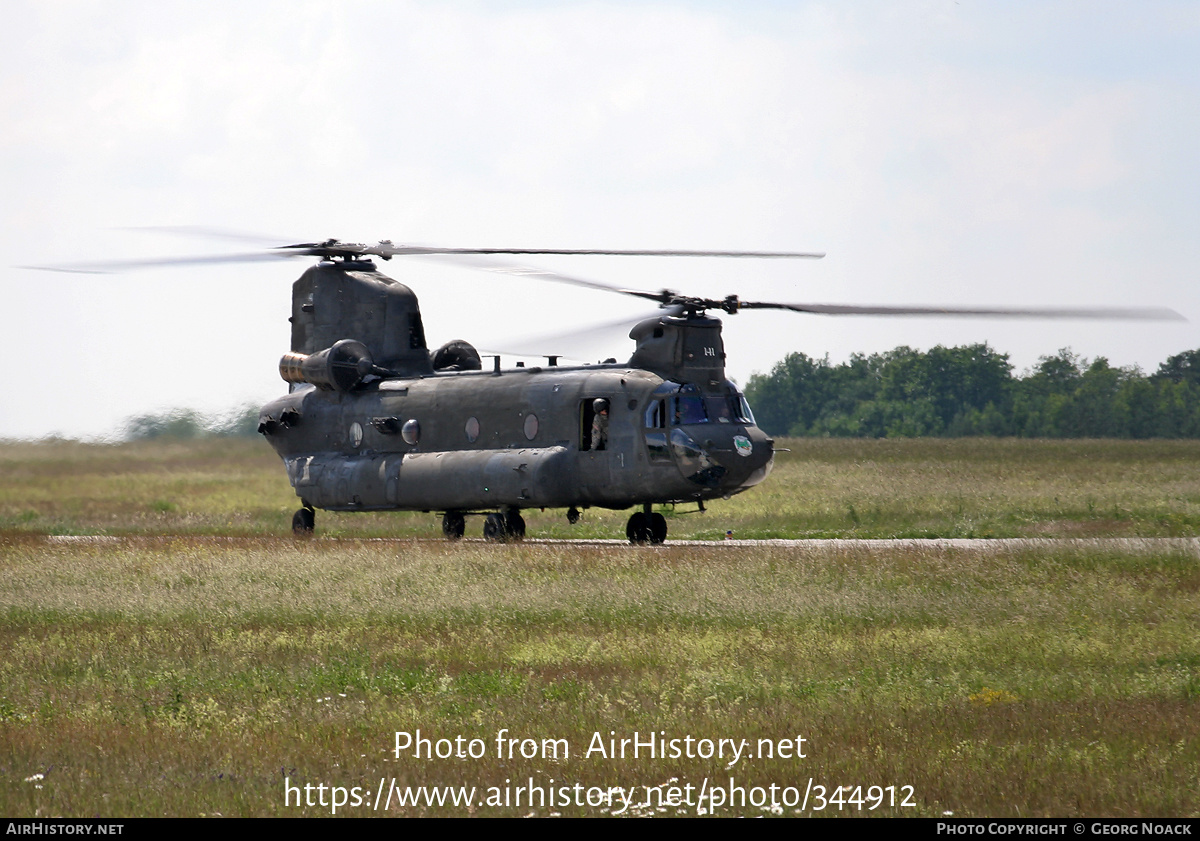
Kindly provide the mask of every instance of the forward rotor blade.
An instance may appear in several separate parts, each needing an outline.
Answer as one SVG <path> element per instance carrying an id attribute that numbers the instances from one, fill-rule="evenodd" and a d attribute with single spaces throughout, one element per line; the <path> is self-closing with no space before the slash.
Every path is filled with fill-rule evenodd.
<path id="1" fill-rule="evenodd" d="M 283 241 L 288 241 L 295 238 L 268 235 L 217 227 L 184 225 L 186 226 L 136 226 L 119 228 L 118 230 L 153 233 L 204 239 L 218 239 L 251 243 L 266 248 Z"/>
<path id="2" fill-rule="evenodd" d="M 506 254 L 517 255 L 562 255 L 575 256 L 588 255 L 613 256 L 717 257 L 734 258 L 802 258 L 821 259 L 826 255 L 822 252 L 719 251 L 697 250 L 612 250 L 590 249 L 535 249 L 513 248 L 448 248 L 410 245 L 393 247 L 392 252 L 397 255 L 474 255 Z"/>
<path id="3" fill-rule="evenodd" d="M 738 301 L 738 309 L 779 309 L 811 314 L 830 315 L 937 317 L 980 317 L 1040 319 L 1145 320 L 1152 321 L 1188 321 L 1185 317 L 1172 309 L 1155 307 L 1139 308 L 1010 308 L 873 305 L 799 304 Z"/>

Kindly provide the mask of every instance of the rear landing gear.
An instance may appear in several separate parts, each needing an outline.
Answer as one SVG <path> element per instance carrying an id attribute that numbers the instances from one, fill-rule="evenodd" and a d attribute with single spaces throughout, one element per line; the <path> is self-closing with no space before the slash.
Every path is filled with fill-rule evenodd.
<path id="1" fill-rule="evenodd" d="M 489 541 L 496 542 L 515 540 L 520 540 L 524 538 L 526 528 L 525 523 L 518 510 L 511 510 L 504 513 L 492 513 L 487 515 L 484 526 L 484 538 Z"/>
<path id="2" fill-rule="evenodd" d="M 465 532 L 465 517 L 460 513 L 451 511 L 444 514 L 443 518 L 442 527 L 444 536 L 450 540 L 458 540 L 462 538 Z"/>
<path id="3" fill-rule="evenodd" d="M 514 540 L 522 540 L 525 536 L 526 527 L 525 523 L 518 510 L 511 510 L 505 514 L 504 520 L 506 538 Z"/>
<path id="4" fill-rule="evenodd" d="M 486 516 L 483 532 L 485 540 L 493 542 L 498 542 L 504 540 L 504 520 L 502 515 L 498 513 L 491 513 Z"/>
<path id="5" fill-rule="evenodd" d="M 314 533 L 315 519 L 314 509 L 305 507 L 300 509 L 293 514 L 292 525 L 293 533 L 298 536 L 310 536 Z"/>

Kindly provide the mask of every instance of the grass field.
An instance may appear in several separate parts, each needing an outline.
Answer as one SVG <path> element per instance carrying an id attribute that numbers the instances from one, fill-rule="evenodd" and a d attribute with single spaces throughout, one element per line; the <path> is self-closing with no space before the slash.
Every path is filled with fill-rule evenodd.
<path id="1" fill-rule="evenodd" d="M 205 442 L 97 447 L 74 444 L 14 444 L 0 452 L 0 813 L 8 815 L 332 815 L 333 787 L 342 787 L 339 815 L 698 815 L 796 815 L 806 815 L 1195 816 L 1200 810 L 1196 768 L 1200 766 L 1200 561 L 1183 550 L 1115 551 L 1084 543 L 1022 549 L 628 546 L 450 544 L 413 538 L 436 531 L 433 516 L 318 515 L 325 533 L 396 535 L 398 540 L 295 540 L 286 534 L 294 504 L 278 461 L 246 443 Z M 700 514 L 672 518 L 673 535 L 716 535 L 731 527 L 741 536 L 1193 535 L 1196 514 L 1195 445 L 1186 442 L 796 441 L 766 486 Z M 475 786 L 472 806 L 374 804 L 375 792 L 395 786 Z M 606 757 L 589 748 L 636 734 L 678 740 L 681 757 Z M 527 519 L 540 533 L 615 535 L 625 515 L 588 513 L 575 531 L 549 514 Z M 477 758 L 415 758 L 411 746 L 395 756 L 396 733 L 419 730 L 434 752 L 459 736 Z M 610 787 L 637 792 L 629 807 L 562 803 Z M 700 757 L 706 739 L 726 756 Z M 528 803 L 530 786 L 555 800 Z M 514 754 L 496 755 L 500 734 Z"/>
<path id="2" fill-rule="evenodd" d="M 719 538 L 729 529 L 738 537 L 964 537 L 1191 536 L 1200 532 L 1200 441 L 1044 441 L 1009 439 L 906 439 L 894 440 L 798 439 L 778 443 L 793 450 L 778 454 L 774 471 L 765 483 L 730 500 L 714 502 L 703 516 L 690 506 L 666 510 L 671 537 Z M 63 534 L 285 535 L 298 504 L 280 461 L 261 440 L 211 439 L 187 442 L 148 442 L 109 446 L 62 442 L 0 444 L 0 531 Z M 430 514 L 318 513 L 318 532 L 336 536 L 440 537 L 440 518 Z M 568 526 L 562 511 L 525 511 L 531 537 L 622 537 L 628 513 L 591 509 L 577 526 Z M 468 536 L 481 534 L 483 524 L 477 518 L 468 522 Z"/>

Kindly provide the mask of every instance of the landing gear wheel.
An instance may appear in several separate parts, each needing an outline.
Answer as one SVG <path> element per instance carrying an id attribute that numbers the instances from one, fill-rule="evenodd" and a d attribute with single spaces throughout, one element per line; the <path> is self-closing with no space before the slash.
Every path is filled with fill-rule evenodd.
<path id="1" fill-rule="evenodd" d="M 639 511 L 630 516 L 626 529 L 626 535 L 631 544 L 645 544 L 651 542 L 652 538 L 650 520 L 645 513 Z"/>
<path id="2" fill-rule="evenodd" d="M 572 525 L 576 524 L 579 520 L 581 515 L 579 510 L 573 506 L 568 509 L 567 516 L 568 523 Z"/>
<path id="3" fill-rule="evenodd" d="M 491 513 L 486 516 L 483 533 L 485 540 L 493 542 L 499 542 L 504 540 L 506 535 L 505 523 L 503 515 L 496 513 Z"/>
<path id="4" fill-rule="evenodd" d="M 442 528 L 444 536 L 450 540 L 458 540 L 462 538 L 465 532 L 465 519 L 462 514 L 455 512 L 446 512 L 443 517 Z"/>
<path id="5" fill-rule="evenodd" d="M 655 512 L 649 515 L 650 543 L 656 545 L 661 544 L 665 541 L 667 534 L 667 524 L 664 516 L 660 513 Z"/>
<path id="6" fill-rule="evenodd" d="M 504 529 L 505 535 L 508 539 L 517 540 L 523 540 L 525 535 L 526 527 L 525 522 L 518 511 L 513 510 L 504 515 Z"/>
<path id="7" fill-rule="evenodd" d="M 309 508 L 302 508 L 295 512 L 292 521 L 292 529 L 294 534 L 298 536 L 310 536 L 314 533 L 315 519 L 315 515 L 313 509 Z"/>

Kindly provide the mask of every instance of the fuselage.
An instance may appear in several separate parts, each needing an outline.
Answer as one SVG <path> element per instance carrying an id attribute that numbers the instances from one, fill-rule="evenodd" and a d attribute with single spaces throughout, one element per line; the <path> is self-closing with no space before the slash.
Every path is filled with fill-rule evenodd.
<path id="1" fill-rule="evenodd" d="M 618 509 L 640 504 L 705 500 L 739 493 L 765 479 L 773 460 L 772 441 L 755 425 L 744 400 L 731 384 L 677 382 L 637 367 L 610 364 L 577 367 L 553 366 L 487 371 L 436 372 L 416 377 L 386 377 L 343 392 L 304 384 L 262 408 L 263 432 L 286 464 L 290 481 L 305 506 L 333 510 L 473 511 L 541 507 L 604 507 Z M 596 424 L 596 400 L 607 401 L 607 423 Z"/>

